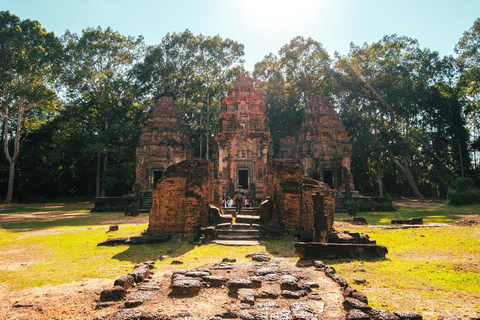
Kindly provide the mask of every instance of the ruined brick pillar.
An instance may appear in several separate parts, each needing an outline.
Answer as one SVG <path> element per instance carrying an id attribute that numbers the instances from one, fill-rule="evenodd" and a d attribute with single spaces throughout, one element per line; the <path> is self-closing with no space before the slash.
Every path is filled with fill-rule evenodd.
<path id="1" fill-rule="evenodd" d="M 216 204 L 215 190 L 217 186 L 214 176 L 214 167 L 211 161 L 197 159 L 193 160 L 186 160 L 168 167 L 161 179 L 153 191 L 153 201 L 149 216 L 149 224 L 147 232 L 152 234 L 179 233 L 190 234 L 195 233 L 199 224 L 204 224 L 208 222 L 208 216 L 209 204 Z"/>
<path id="2" fill-rule="evenodd" d="M 218 178 L 221 184 L 221 193 L 232 196 L 230 192 L 241 185 L 248 196 L 262 198 L 264 190 L 267 171 L 267 163 L 271 159 L 273 150 L 272 145 L 272 139 L 268 125 L 267 117 L 264 112 L 266 103 L 260 99 L 259 94 L 253 87 L 254 79 L 247 77 L 239 77 L 234 84 L 234 89 L 228 92 L 228 97 L 222 103 L 222 113 L 219 117 L 218 122 L 219 132 L 215 135 L 216 149 L 214 158 L 217 163 Z"/>

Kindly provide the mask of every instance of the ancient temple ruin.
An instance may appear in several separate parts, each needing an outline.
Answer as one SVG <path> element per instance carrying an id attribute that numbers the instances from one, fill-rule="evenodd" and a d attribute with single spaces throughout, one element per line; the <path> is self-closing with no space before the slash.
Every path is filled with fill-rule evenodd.
<path id="1" fill-rule="evenodd" d="M 281 140 L 281 145 L 279 154 L 279 158 L 284 159 L 292 158 L 301 162 L 304 174 L 314 179 L 324 182 L 339 192 L 345 192 L 346 189 L 352 191 L 354 190 L 353 178 L 350 167 L 351 152 L 352 148 L 348 140 L 347 133 L 337 113 L 328 101 L 326 97 L 320 95 L 310 96 L 309 101 L 301 127 L 298 138 L 288 137 Z"/>
<path id="2" fill-rule="evenodd" d="M 191 159 L 193 153 L 190 144 L 188 131 L 184 125 L 183 118 L 178 109 L 175 105 L 172 97 L 168 97 L 164 96 L 159 99 L 152 109 L 150 117 L 146 122 L 141 135 L 139 145 L 136 150 L 137 161 L 136 172 L 136 183 L 140 188 L 141 192 L 153 190 L 157 181 L 161 178 L 163 172 L 170 166 L 181 161 Z"/>
<path id="3" fill-rule="evenodd" d="M 267 172 L 267 165 L 272 156 L 272 139 L 268 125 L 267 117 L 264 112 L 265 104 L 253 86 L 254 80 L 248 77 L 239 77 L 234 84 L 234 89 L 228 92 L 228 98 L 223 101 L 222 106 L 223 113 L 219 116 L 218 122 L 219 132 L 215 135 L 216 149 L 214 158 L 219 180 L 221 184 L 223 195 L 233 195 L 233 191 L 240 185 L 251 197 L 262 198 L 265 185 L 265 179 Z"/>

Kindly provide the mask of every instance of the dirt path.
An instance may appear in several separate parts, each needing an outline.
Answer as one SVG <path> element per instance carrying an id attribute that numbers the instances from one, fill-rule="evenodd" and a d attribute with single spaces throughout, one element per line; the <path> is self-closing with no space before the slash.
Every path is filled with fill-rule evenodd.
<path id="1" fill-rule="evenodd" d="M 5 287 L 0 287 L 0 319 L 90 319 L 97 317 L 107 319 L 121 310 L 126 310 L 124 306 L 125 301 L 121 301 L 105 309 L 95 310 L 101 290 L 105 288 L 113 287 L 113 280 L 97 279 L 92 279 L 84 283 L 74 283 L 21 290 L 9 291 Z M 219 288 L 203 288 L 198 295 L 190 297 L 172 297 L 170 286 L 172 271 L 156 269 L 148 284 L 160 284 L 160 290 L 151 293 L 151 297 L 134 310 L 144 311 L 156 311 L 171 316 L 186 312 L 198 319 L 206 319 L 214 317 L 218 313 L 232 312 L 239 313 L 244 310 L 240 306 L 240 301 L 228 295 L 228 288 L 224 286 Z M 259 305 L 264 304 L 277 305 L 266 309 L 251 309 L 257 311 L 272 313 L 277 312 L 283 308 L 289 309 L 290 303 L 302 301 L 306 303 L 317 313 L 323 315 L 324 319 L 338 320 L 344 319 L 345 315 L 342 304 L 344 299 L 337 284 L 325 276 L 324 272 L 316 270 L 313 266 L 298 266 L 293 259 L 273 259 L 274 263 L 279 266 L 280 273 L 287 273 L 298 276 L 304 281 L 313 281 L 318 283 L 319 288 L 313 290 L 320 296 L 322 300 L 314 300 L 303 297 L 297 300 L 287 299 L 280 297 L 276 299 L 258 299 L 255 304 Z M 245 278 L 250 275 L 256 263 L 234 263 L 234 270 L 212 270 L 212 274 L 229 278 Z M 280 286 L 278 282 L 270 283 L 263 281 L 261 290 L 280 292 Z M 137 293 L 138 289 L 131 289 L 127 299 Z M 205 266 L 201 269 L 210 268 L 212 266 Z"/>

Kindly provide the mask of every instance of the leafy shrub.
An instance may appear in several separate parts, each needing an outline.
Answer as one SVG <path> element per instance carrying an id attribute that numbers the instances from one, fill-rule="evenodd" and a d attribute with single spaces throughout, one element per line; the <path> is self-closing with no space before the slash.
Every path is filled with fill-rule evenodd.
<path id="1" fill-rule="evenodd" d="M 457 178 L 453 185 L 454 189 L 450 189 L 447 194 L 448 205 L 464 205 L 475 204 L 480 203 L 480 189 L 474 188 L 473 181 L 469 178 Z"/>
<path id="2" fill-rule="evenodd" d="M 356 199 L 352 200 L 350 204 L 351 208 L 355 210 L 355 212 L 361 212 L 374 211 L 378 212 L 387 211 L 395 211 L 396 209 L 392 204 L 390 201 L 384 202 L 386 201 L 377 201 L 370 199 L 366 198 L 368 199 Z"/>

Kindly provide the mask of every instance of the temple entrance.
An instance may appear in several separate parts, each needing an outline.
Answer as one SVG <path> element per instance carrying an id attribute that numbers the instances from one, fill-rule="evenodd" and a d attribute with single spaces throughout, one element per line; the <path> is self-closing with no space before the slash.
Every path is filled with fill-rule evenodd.
<path id="1" fill-rule="evenodd" d="M 330 188 L 334 189 L 333 178 L 333 170 L 323 170 L 323 182 L 329 185 L 330 187 Z"/>
<path id="2" fill-rule="evenodd" d="M 248 189 L 249 187 L 249 170 L 247 169 L 239 169 L 238 172 L 238 186 L 240 186 L 244 189 Z"/>
<path id="3" fill-rule="evenodd" d="M 160 180 L 160 179 L 162 175 L 163 171 L 162 171 L 157 170 L 153 171 L 153 188 L 155 188 L 155 186 L 158 180 Z"/>

